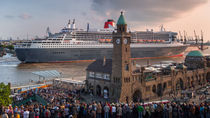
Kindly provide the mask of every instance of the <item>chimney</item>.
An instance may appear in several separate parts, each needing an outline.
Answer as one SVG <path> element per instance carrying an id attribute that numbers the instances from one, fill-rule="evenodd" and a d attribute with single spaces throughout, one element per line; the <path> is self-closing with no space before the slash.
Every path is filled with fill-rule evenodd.
<path id="1" fill-rule="evenodd" d="M 103 66 L 107 65 L 106 64 L 106 57 L 104 56 L 103 62 Z"/>

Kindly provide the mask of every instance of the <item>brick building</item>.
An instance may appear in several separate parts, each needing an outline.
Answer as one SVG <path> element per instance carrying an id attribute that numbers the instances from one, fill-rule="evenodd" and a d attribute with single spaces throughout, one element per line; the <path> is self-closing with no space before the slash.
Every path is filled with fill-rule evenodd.
<path id="1" fill-rule="evenodd" d="M 87 80 L 86 85 L 88 90 L 92 91 L 93 95 L 98 96 L 105 98 L 109 98 L 110 101 L 128 102 L 147 101 L 154 99 L 161 98 L 166 95 L 173 94 L 175 95 L 186 89 L 195 87 L 197 85 L 203 85 L 207 82 L 205 81 L 210 78 L 210 71 L 208 67 L 206 67 L 206 61 L 200 53 L 194 52 L 193 54 L 189 53 L 189 57 L 195 56 L 193 58 L 203 58 L 199 60 L 200 64 L 198 64 L 198 61 L 191 60 L 185 60 L 186 62 L 184 66 L 184 64 L 179 64 L 175 66 L 169 66 L 163 69 L 159 72 L 146 70 L 145 67 L 138 68 L 135 63 L 131 59 L 130 47 L 131 39 L 131 33 L 127 31 L 127 25 L 123 13 L 121 13 L 117 23 L 117 31 L 113 33 L 113 54 L 112 59 L 100 59 L 90 64 L 87 68 L 87 74 L 86 78 Z M 186 65 L 190 67 L 189 68 L 185 66 Z"/>

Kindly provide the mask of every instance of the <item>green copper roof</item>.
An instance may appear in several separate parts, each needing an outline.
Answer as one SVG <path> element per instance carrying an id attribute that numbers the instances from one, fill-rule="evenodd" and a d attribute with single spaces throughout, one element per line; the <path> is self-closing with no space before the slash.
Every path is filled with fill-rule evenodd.
<path id="1" fill-rule="evenodd" d="M 202 52 L 195 50 L 197 51 L 192 51 L 187 54 L 187 56 L 203 56 Z"/>
<path id="2" fill-rule="evenodd" d="M 117 25 L 125 25 L 126 24 L 125 19 L 122 11 L 121 14 L 118 20 Z"/>
<path id="3" fill-rule="evenodd" d="M 176 67 L 176 69 L 183 69 L 187 67 L 183 64 L 178 64 Z"/>

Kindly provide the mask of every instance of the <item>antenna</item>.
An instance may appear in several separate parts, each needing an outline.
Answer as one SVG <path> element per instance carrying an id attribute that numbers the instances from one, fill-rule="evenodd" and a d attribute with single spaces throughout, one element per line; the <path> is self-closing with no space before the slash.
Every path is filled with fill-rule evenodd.
<path id="1" fill-rule="evenodd" d="M 203 31 L 201 29 L 201 40 L 203 43 Z"/>
<path id="2" fill-rule="evenodd" d="M 75 24 L 75 19 L 73 19 L 73 24 Z"/>
<path id="3" fill-rule="evenodd" d="M 67 25 L 67 28 L 70 28 L 71 24 L 70 18 Z"/>
<path id="4" fill-rule="evenodd" d="M 160 30 L 162 33 L 165 29 L 163 26 L 163 24 L 161 24 L 160 26 Z"/>
<path id="5" fill-rule="evenodd" d="M 46 34 L 49 36 L 52 34 L 50 30 L 49 25 L 46 30 Z"/>
<path id="6" fill-rule="evenodd" d="M 122 9 L 120 10 L 122 15 L 125 15 L 123 14 L 127 12 L 127 11 Z"/>
<path id="7" fill-rule="evenodd" d="M 87 23 L 87 33 L 89 30 L 89 23 Z"/>
<path id="8" fill-rule="evenodd" d="M 203 43 L 203 31 L 201 29 L 201 50 L 204 50 Z"/>

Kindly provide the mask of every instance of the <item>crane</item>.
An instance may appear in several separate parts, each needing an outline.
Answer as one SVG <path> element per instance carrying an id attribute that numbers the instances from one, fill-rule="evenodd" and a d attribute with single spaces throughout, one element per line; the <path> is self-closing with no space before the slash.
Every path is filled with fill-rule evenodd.
<path id="1" fill-rule="evenodd" d="M 204 50 L 203 45 L 203 31 L 201 29 L 201 50 Z"/>
<path id="2" fill-rule="evenodd" d="M 183 37 L 180 31 L 179 30 L 179 34 L 181 42 L 183 42 Z"/>
<path id="3" fill-rule="evenodd" d="M 198 43 L 198 35 L 197 35 L 195 30 L 194 29 L 194 33 L 196 44 Z"/>

